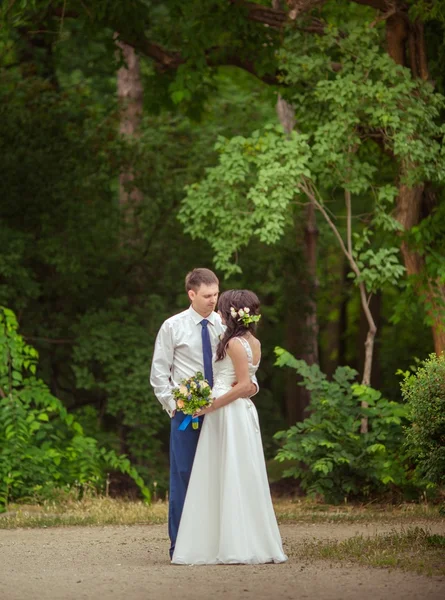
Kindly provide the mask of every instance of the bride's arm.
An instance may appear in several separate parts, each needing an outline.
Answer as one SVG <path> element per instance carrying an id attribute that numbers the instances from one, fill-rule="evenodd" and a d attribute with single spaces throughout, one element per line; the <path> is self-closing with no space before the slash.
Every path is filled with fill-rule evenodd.
<path id="1" fill-rule="evenodd" d="M 232 340 L 229 341 L 227 348 L 227 353 L 233 362 L 235 373 L 237 383 L 227 392 L 213 401 L 212 405 L 196 413 L 195 416 L 201 416 L 214 411 L 240 398 L 244 398 L 249 397 L 249 393 L 252 383 L 250 377 L 248 360 L 245 348 L 239 342 Z"/>

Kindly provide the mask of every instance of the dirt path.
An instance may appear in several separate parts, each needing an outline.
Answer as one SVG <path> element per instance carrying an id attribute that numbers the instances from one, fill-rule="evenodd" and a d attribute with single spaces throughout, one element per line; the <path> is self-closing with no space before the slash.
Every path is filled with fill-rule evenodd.
<path id="1" fill-rule="evenodd" d="M 167 558 L 168 542 L 166 526 L 94 527 L 0 530 L 0 600 L 7 600 L 223 600 L 288 600 L 292 599 L 331 600 L 443 600 L 445 596 L 445 578 L 430 578 L 402 572 L 345 565 L 332 565 L 328 562 L 308 563 L 292 557 L 291 548 L 305 539 L 344 539 L 359 533 L 371 535 L 393 529 L 394 525 L 297 524 L 281 526 L 285 549 L 290 555 L 289 561 L 281 565 L 189 567 L 171 566 Z M 445 534 L 445 525 L 417 523 L 436 533 Z"/>

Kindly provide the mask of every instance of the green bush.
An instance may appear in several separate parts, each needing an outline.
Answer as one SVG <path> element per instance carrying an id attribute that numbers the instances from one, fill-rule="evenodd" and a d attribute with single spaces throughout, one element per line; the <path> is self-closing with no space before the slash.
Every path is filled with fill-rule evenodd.
<path id="1" fill-rule="evenodd" d="M 71 366 L 76 377 L 77 388 L 85 390 L 94 397 L 101 398 L 101 411 L 107 422 L 108 432 L 103 427 L 95 428 L 90 424 L 99 422 L 94 417 L 84 421 L 91 435 L 98 439 L 108 439 L 112 445 L 112 433 L 123 429 L 125 449 L 145 481 L 156 482 L 157 493 L 164 495 L 168 489 L 168 456 L 163 451 L 163 440 L 168 439 L 170 428 L 169 419 L 162 410 L 148 382 L 148 376 L 156 332 L 159 325 L 154 319 L 163 310 L 160 296 L 148 295 L 146 302 L 139 308 L 125 298 L 108 300 L 101 309 L 91 309 L 81 316 L 73 328 L 75 335 Z M 116 450 L 120 447 L 114 444 Z"/>
<path id="2" fill-rule="evenodd" d="M 436 484 L 442 486 L 445 482 L 445 356 L 442 352 L 441 356 L 432 353 L 429 358 L 422 363 L 415 373 L 406 372 L 402 387 L 402 394 L 407 403 L 410 419 L 412 423 L 410 427 L 406 428 L 406 449 L 409 455 L 416 463 L 418 473 L 426 482 L 430 486 Z"/>
<path id="3" fill-rule="evenodd" d="M 401 451 L 403 440 L 403 425 L 406 421 L 407 411 L 405 406 L 385 399 L 373 388 L 354 383 L 357 373 L 349 367 L 338 367 L 330 382 L 317 365 L 310 366 L 304 361 L 295 359 L 291 354 L 280 348 L 276 348 L 277 365 L 294 368 L 303 380 L 299 383 L 311 392 L 310 414 L 303 422 L 299 422 L 286 431 L 279 432 L 274 436 L 283 443 L 276 457 L 278 461 L 293 461 L 293 466 L 284 472 L 284 476 L 292 476 L 299 479 L 302 487 L 310 496 L 320 496 L 329 501 L 338 502 L 350 497 L 361 497 L 383 492 L 390 486 L 400 488 L 408 485 L 405 457 Z M 359 432 L 362 417 L 368 417 L 369 432 L 364 435 Z M 361 401 L 368 402 L 368 408 L 361 408 Z"/>
<path id="4" fill-rule="evenodd" d="M 36 377 L 38 354 L 36 350 L 25 343 L 19 334 L 16 317 L 11 310 L 0 307 L 0 511 L 9 501 L 50 494 L 54 489 L 85 485 L 100 488 L 105 480 L 107 471 L 120 471 L 129 475 L 135 480 L 146 500 L 150 501 L 150 493 L 136 471 L 125 456 L 118 456 L 114 451 L 99 447 L 95 439 L 85 435 L 81 426 L 67 411 L 59 400 L 51 395 L 46 385 Z"/>

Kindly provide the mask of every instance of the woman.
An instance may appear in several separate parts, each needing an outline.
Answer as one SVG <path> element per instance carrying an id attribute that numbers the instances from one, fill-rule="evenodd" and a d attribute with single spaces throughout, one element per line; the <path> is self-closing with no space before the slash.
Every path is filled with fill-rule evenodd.
<path id="1" fill-rule="evenodd" d="M 256 323 L 259 319 L 259 300 L 255 294 L 246 290 L 230 290 L 221 295 L 218 306 L 226 330 L 217 348 L 213 366 L 214 382 L 212 393 L 214 400 L 212 405 L 196 414 L 206 415 L 198 444 L 172 561 L 173 564 L 256 564 L 272 562 L 278 563 L 287 560 L 282 548 L 281 539 L 271 499 L 256 408 L 247 396 L 251 380 L 259 366 L 261 350 L 260 343 L 254 335 Z"/>

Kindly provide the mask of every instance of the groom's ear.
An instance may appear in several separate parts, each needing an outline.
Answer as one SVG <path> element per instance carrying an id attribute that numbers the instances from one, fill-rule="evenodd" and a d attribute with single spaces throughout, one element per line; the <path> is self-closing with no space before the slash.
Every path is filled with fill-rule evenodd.
<path id="1" fill-rule="evenodd" d="M 196 294 L 194 290 L 188 290 L 188 295 L 190 302 L 193 302 L 194 298 L 195 298 Z"/>

